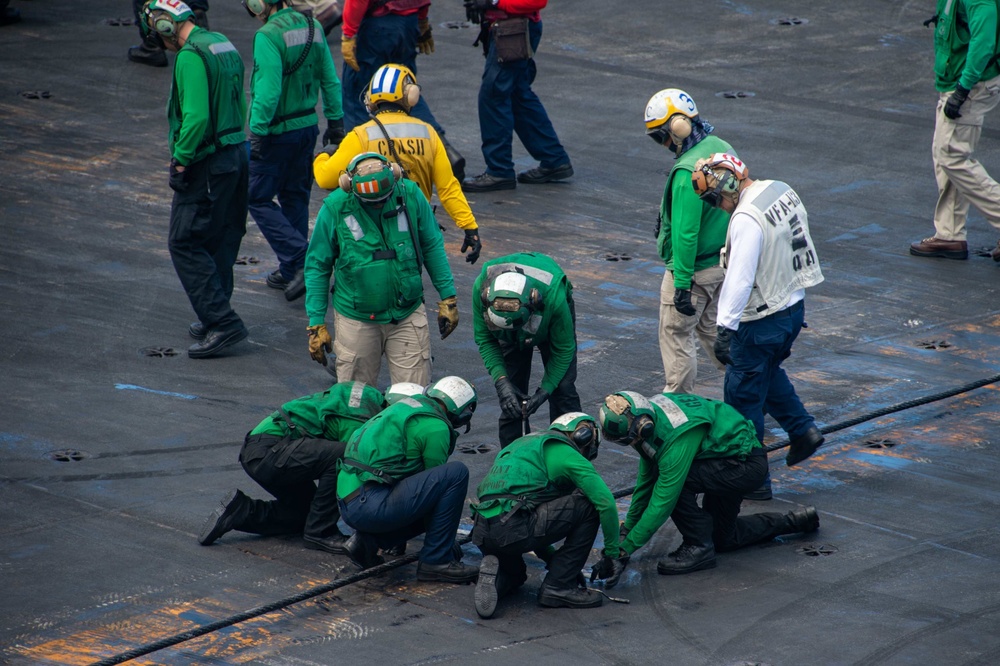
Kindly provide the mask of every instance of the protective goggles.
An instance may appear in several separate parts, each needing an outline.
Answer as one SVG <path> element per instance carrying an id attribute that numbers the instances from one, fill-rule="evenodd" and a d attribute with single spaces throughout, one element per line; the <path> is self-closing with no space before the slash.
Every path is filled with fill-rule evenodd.
<path id="1" fill-rule="evenodd" d="M 662 146 L 672 142 L 672 138 L 666 128 L 666 124 L 652 130 L 647 131 L 647 135 L 656 143 Z"/>

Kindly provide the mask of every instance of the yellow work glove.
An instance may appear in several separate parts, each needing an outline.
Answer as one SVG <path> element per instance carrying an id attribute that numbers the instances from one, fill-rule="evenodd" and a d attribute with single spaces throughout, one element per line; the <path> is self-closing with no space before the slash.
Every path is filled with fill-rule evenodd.
<path id="1" fill-rule="evenodd" d="M 420 34 L 417 41 L 417 48 L 420 54 L 428 55 L 434 52 L 434 41 L 431 26 L 428 18 L 419 19 L 418 25 Z"/>
<path id="2" fill-rule="evenodd" d="M 356 55 L 356 37 L 345 37 L 342 38 L 341 46 L 341 50 L 344 62 L 356 72 L 360 70 Z"/>
<path id="3" fill-rule="evenodd" d="M 327 353 L 332 352 L 332 340 L 327 330 L 325 324 L 307 327 L 308 342 L 309 352 L 312 359 L 324 366 L 327 366 Z"/>
<path id="4" fill-rule="evenodd" d="M 443 300 L 438 303 L 438 322 L 441 339 L 448 337 L 457 327 L 459 320 L 459 316 L 456 296 L 452 296 Z"/>

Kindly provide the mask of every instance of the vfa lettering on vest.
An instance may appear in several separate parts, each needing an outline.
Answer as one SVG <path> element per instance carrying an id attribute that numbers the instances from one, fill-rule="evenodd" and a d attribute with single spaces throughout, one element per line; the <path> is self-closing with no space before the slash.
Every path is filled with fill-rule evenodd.
<path id="1" fill-rule="evenodd" d="M 740 321 L 751 321 L 762 318 L 780 310 L 787 304 L 793 291 L 813 286 L 822 282 L 823 278 L 814 244 L 810 238 L 807 212 L 797 194 L 786 184 L 780 181 L 760 180 L 753 183 L 744 193 L 733 215 L 741 214 L 750 215 L 762 232 L 762 243 L 754 287 Z"/>

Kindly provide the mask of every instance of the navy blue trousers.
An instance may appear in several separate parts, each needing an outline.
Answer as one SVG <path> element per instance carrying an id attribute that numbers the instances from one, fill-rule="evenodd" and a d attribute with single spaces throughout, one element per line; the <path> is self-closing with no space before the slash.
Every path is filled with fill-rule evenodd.
<path id="1" fill-rule="evenodd" d="M 791 348 L 803 325 L 804 317 L 804 300 L 790 307 L 759 320 L 741 323 L 731 342 L 732 363 L 727 366 L 724 383 L 724 400 L 753 422 L 759 440 L 763 442 L 765 413 L 771 415 L 791 438 L 802 436 L 815 421 L 805 409 L 781 364 L 791 354 Z"/>
<path id="2" fill-rule="evenodd" d="M 356 36 L 356 57 L 360 69 L 356 72 L 345 63 L 342 72 L 342 88 L 345 130 L 349 130 L 371 119 L 361 99 L 377 69 L 387 63 L 403 64 L 417 76 L 416 55 L 416 46 L 419 35 L 418 18 L 416 14 L 406 15 L 389 14 L 377 17 L 365 17 Z M 432 125 L 441 136 L 445 132 L 431 112 L 422 94 L 417 104 L 410 110 L 410 114 Z"/>
<path id="3" fill-rule="evenodd" d="M 251 159 L 249 167 L 249 212 L 277 257 L 281 276 L 290 281 L 303 266 L 308 243 L 310 197 L 313 180 L 312 161 L 318 130 L 317 125 L 263 138 L 261 144 L 261 159 Z"/>
<path id="4" fill-rule="evenodd" d="M 478 98 L 478 109 L 484 160 L 489 174 L 503 178 L 515 178 L 512 154 L 512 142 L 514 132 L 531 156 L 544 168 L 554 168 L 570 162 L 570 158 L 561 144 L 543 105 L 531 87 L 537 72 L 534 58 L 517 62 L 500 63 L 497 59 L 495 41 L 491 38 Z M 533 52 L 537 50 L 542 34 L 542 22 L 529 22 L 529 37 Z"/>
<path id="5" fill-rule="evenodd" d="M 342 519 L 351 527 L 372 538 L 380 548 L 388 548 L 407 541 L 421 534 L 425 534 L 423 546 L 418 557 L 420 561 L 429 564 L 445 564 L 453 561 L 456 532 L 460 521 L 468 489 L 469 471 L 462 462 L 449 462 L 403 479 L 393 486 L 371 483 L 364 485 L 359 495 L 347 503 L 340 501 Z"/>

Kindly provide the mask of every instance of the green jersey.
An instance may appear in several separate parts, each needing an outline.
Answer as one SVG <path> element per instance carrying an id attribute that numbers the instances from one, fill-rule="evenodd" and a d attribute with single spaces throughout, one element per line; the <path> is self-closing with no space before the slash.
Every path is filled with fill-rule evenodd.
<path id="1" fill-rule="evenodd" d="M 611 557 L 619 557 L 618 516 L 616 503 L 610 490 L 589 461 L 568 443 L 564 435 L 551 431 L 542 431 L 519 438 L 499 452 L 492 467 L 476 490 L 481 502 L 472 505 L 472 510 L 486 518 L 491 518 L 506 512 L 520 504 L 532 508 L 544 502 L 570 494 L 576 489 L 580 489 L 596 509 L 600 517 L 605 546 L 604 553 Z"/>
<path id="2" fill-rule="evenodd" d="M 359 382 L 352 381 L 335 384 L 325 391 L 286 402 L 282 407 L 263 420 L 251 431 L 251 435 L 264 434 L 295 439 L 309 437 L 345 442 L 366 421 L 381 411 L 385 397 L 377 389 Z M 287 421 L 281 410 L 288 416 Z"/>
<path id="3" fill-rule="evenodd" d="M 696 162 L 717 152 L 735 153 L 729 144 L 710 134 L 678 158 L 667 179 L 660 210 L 661 225 L 657 240 L 658 250 L 668 269 L 672 271 L 675 289 L 690 289 L 694 272 L 719 265 L 721 248 L 725 245 L 730 215 L 721 209 L 709 206 L 700 199 L 692 187 L 691 176 Z"/>
<path id="4" fill-rule="evenodd" d="M 473 301 L 472 305 L 474 337 L 487 370 L 495 381 L 506 374 L 500 342 L 513 345 L 522 350 L 547 343 L 551 351 L 541 382 L 541 388 L 551 394 L 562 380 L 569 368 L 577 348 L 575 329 L 571 307 L 572 297 L 572 285 L 563 271 L 552 258 L 540 253 L 517 253 L 491 260 L 485 263 L 473 286 Z M 487 315 L 486 293 L 492 281 L 498 274 L 514 269 L 525 274 L 529 286 L 538 290 L 543 306 L 541 310 L 533 313 L 526 324 L 519 329 L 502 329 L 492 324 Z"/>
<path id="5" fill-rule="evenodd" d="M 368 421 L 352 435 L 345 452 L 337 487 L 338 496 L 344 498 L 366 482 L 391 483 L 445 463 L 453 451 L 458 434 L 451 427 L 442 406 L 433 399 L 422 396 L 402 398 Z"/>
<path id="6" fill-rule="evenodd" d="M 254 36 L 254 68 L 251 82 L 250 131 L 257 135 L 274 135 L 316 125 L 318 120 L 315 109 L 319 93 L 322 92 L 324 116 L 330 121 L 343 118 L 341 86 L 322 27 L 314 18 L 307 17 L 290 6 L 273 14 Z"/>
<path id="7" fill-rule="evenodd" d="M 172 157 L 181 165 L 186 166 L 203 159 L 221 147 L 245 142 L 246 105 L 243 88 L 244 64 L 235 47 L 224 35 L 207 31 L 195 26 L 177 55 L 173 75 L 172 89 L 167 106 L 169 129 L 169 144 Z"/>
<path id="8" fill-rule="evenodd" d="M 937 0 L 937 20 L 934 37 L 935 57 L 935 87 L 940 92 L 952 91 L 959 84 L 970 90 L 978 82 L 996 77 L 1000 72 L 1000 65 L 993 59 L 998 50 L 998 8 L 996 0 Z"/>
<path id="9" fill-rule="evenodd" d="M 310 326 L 323 324 L 329 302 L 330 277 L 335 277 L 334 307 L 339 313 L 351 319 L 381 324 L 399 322 L 414 312 L 424 299 L 420 259 L 442 300 L 456 294 L 453 279 L 444 248 L 442 235 L 429 204 L 417 185 L 404 178 L 396 184 L 394 194 L 379 208 L 362 205 L 355 196 L 338 188 L 327 197 L 318 215 L 305 259 L 306 309 Z M 405 201 L 405 214 L 399 210 L 399 200 Z"/>
<path id="10" fill-rule="evenodd" d="M 761 446 L 752 422 L 746 419 L 734 408 L 724 403 L 695 395 L 666 393 L 650 397 L 654 412 L 655 428 L 653 440 L 648 442 L 655 453 L 653 460 L 644 455 L 640 461 L 636 484 L 624 526 L 631 531 L 621 545 L 629 554 L 643 546 L 666 521 L 672 513 L 693 461 L 697 458 L 712 458 L 733 457 L 743 460 L 753 449 Z"/>

